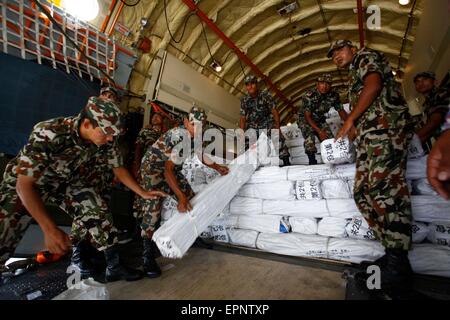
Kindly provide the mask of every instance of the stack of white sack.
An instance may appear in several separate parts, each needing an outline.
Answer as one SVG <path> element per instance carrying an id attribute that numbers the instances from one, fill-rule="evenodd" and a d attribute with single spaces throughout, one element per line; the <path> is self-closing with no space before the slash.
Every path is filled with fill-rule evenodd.
<path id="1" fill-rule="evenodd" d="M 413 218 L 417 221 L 426 222 L 430 223 L 433 222 L 441 222 L 450 223 L 450 201 L 447 201 L 440 197 L 436 196 L 411 196 Z"/>
<path id="2" fill-rule="evenodd" d="M 318 223 L 318 228 L 317 233 L 320 235 L 329 237 L 340 238 L 344 238 L 348 237 L 346 231 L 346 226 L 348 222 L 348 220 L 340 218 L 334 217 L 323 217 Z"/>
<path id="3" fill-rule="evenodd" d="M 290 161 L 291 165 L 309 165 L 309 159 L 305 152 L 304 145 L 304 138 L 296 123 L 292 125 L 283 127 L 280 128 L 282 133 L 285 138 L 285 143 L 288 149 L 290 156 Z M 320 154 L 316 154 L 316 159 L 318 163 L 322 163 L 322 158 Z M 315 137 L 316 145 L 316 149 L 320 151 L 320 144 L 319 140 Z"/>
<path id="4" fill-rule="evenodd" d="M 281 181 L 277 182 L 256 184 L 247 184 L 242 187 L 238 192 L 238 196 L 252 198 L 272 200 L 295 200 L 295 196 L 294 183 L 290 181 Z"/>
<path id="5" fill-rule="evenodd" d="M 242 185 L 248 181 L 260 163 L 266 161 L 269 153 L 268 143 L 266 134 L 262 134 L 255 145 L 251 146 L 248 151 L 240 156 L 229 165 L 230 171 L 227 175 L 220 177 L 195 196 L 191 201 L 193 207 L 193 211 L 183 214 L 177 213 L 154 233 L 153 238 L 163 256 L 173 258 L 181 258 L 194 242 L 197 237 L 208 227 L 215 218 L 228 204 L 236 194 Z"/>
<path id="6" fill-rule="evenodd" d="M 409 260 L 411 264 L 412 268 L 415 273 L 422 274 L 430 275 L 439 276 L 450 278 L 450 247 L 444 246 L 439 246 L 432 244 L 422 244 L 418 245 L 414 245 L 413 248 L 409 253 Z"/>
<path id="7" fill-rule="evenodd" d="M 310 218 L 294 217 L 290 217 L 289 219 L 289 223 L 291 227 L 291 229 L 293 233 L 297 233 L 311 235 L 317 234 L 318 227 L 318 223 L 316 218 Z"/>
<path id="8" fill-rule="evenodd" d="M 355 160 L 355 149 L 353 144 L 347 137 L 336 140 L 333 138 L 324 140 L 321 144 L 321 154 L 324 164 L 334 164 L 353 163 Z"/>

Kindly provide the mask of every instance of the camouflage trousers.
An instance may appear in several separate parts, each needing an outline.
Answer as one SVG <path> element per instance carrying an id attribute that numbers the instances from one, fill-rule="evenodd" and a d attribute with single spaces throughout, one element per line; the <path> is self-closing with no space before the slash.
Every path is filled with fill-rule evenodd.
<path id="1" fill-rule="evenodd" d="M 357 169 L 355 178 L 354 193 L 355 202 L 361 213 L 374 231 L 376 237 L 385 248 L 395 248 L 409 250 L 411 243 L 411 200 L 405 177 L 406 169 L 408 146 L 413 135 L 405 130 L 388 130 L 370 131 L 357 139 L 357 158 L 356 165 Z"/>
<path id="2" fill-rule="evenodd" d="M 87 239 L 99 250 L 104 250 L 116 244 L 117 242 L 117 230 L 113 226 L 112 217 L 108 210 L 107 203 L 101 195 L 93 188 L 74 185 L 63 187 L 61 186 L 51 192 L 41 192 L 40 194 L 44 202 L 56 204 L 73 218 L 71 234 L 70 236 L 73 243 L 76 244 L 83 240 Z M 31 216 L 25 210 L 15 190 L 1 185 L 0 190 L 0 265 L 4 263 L 15 250 L 31 220 Z"/>
<path id="3" fill-rule="evenodd" d="M 309 124 L 306 124 L 301 126 L 301 130 L 304 138 L 304 148 L 306 153 L 313 154 L 317 153 L 316 142 L 315 137 L 319 138 L 319 142 L 321 140 L 320 139 L 315 131 Z M 320 129 L 326 133 L 329 138 L 333 138 L 334 136 L 328 124 L 324 124 Z"/>
<path id="4" fill-rule="evenodd" d="M 139 197 L 136 197 L 133 208 L 133 213 L 139 224 L 141 229 L 141 236 L 145 239 L 151 239 L 152 235 L 159 225 L 161 218 L 161 214 L 162 204 L 165 198 L 159 198 L 150 200 L 146 200 Z M 141 186 L 146 190 L 152 190 L 154 189 L 163 191 L 176 198 L 174 193 L 167 183 L 164 176 L 164 171 L 141 167 L 140 176 Z M 188 182 L 179 170 L 175 172 L 178 184 L 183 193 L 190 199 L 195 195 Z"/>

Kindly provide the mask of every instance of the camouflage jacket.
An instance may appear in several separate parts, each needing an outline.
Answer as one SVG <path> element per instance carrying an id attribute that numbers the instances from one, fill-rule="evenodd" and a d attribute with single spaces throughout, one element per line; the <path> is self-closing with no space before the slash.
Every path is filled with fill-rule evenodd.
<path id="1" fill-rule="evenodd" d="M 139 132 L 136 140 L 136 144 L 139 144 L 143 146 L 143 151 L 147 150 L 150 147 L 155 143 L 162 134 L 162 132 L 154 129 L 152 128 L 144 127 L 146 128 L 142 128 Z"/>
<path id="2" fill-rule="evenodd" d="M 146 168 L 147 172 L 153 171 L 154 172 L 164 172 L 165 161 L 172 160 L 176 165 L 176 170 L 181 170 L 183 162 L 179 163 L 179 159 L 172 158 L 175 156 L 186 157 L 191 155 L 194 151 L 193 144 L 193 140 L 187 131 L 184 126 L 179 126 L 168 131 L 158 138 L 158 140 L 150 147 L 145 152 L 142 161 L 141 168 Z M 190 148 L 190 154 L 185 155 L 173 150 L 175 147 L 180 148 L 184 144 L 183 148 Z"/>
<path id="3" fill-rule="evenodd" d="M 257 96 L 258 97 L 254 98 L 247 94 L 241 100 L 240 115 L 246 117 L 246 129 L 252 128 L 253 129 L 272 129 L 274 125 L 274 121 L 272 111 L 275 107 L 275 102 L 273 98 L 268 91 L 264 90 L 263 91 L 259 91 Z"/>
<path id="4" fill-rule="evenodd" d="M 343 107 L 340 101 L 339 95 L 336 91 L 332 90 L 326 94 L 322 94 L 315 88 L 308 91 L 302 96 L 302 106 L 300 109 L 299 120 L 302 117 L 306 120 L 302 112 L 310 112 L 312 116 L 312 120 L 319 126 L 326 123 L 326 115 L 332 107 L 337 111 L 343 110 Z"/>
<path id="5" fill-rule="evenodd" d="M 443 87 L 440 88 L 434 87 L 430 93 L 426 96 L 425 101 L 423 105 L 423 110 L 421 120 L 420 127 L 424 126 L 428 120 L 428 119 L 432 114 L 437 113 L 441 114 L 444 116 L 446 115 L 450 104 L 450 99 L 449 88 Z M 433 133 L 433 137 L 436 138 L 441 134 L 441 128 L 439 128 Z"/>
<path id="6" fill-rule="evenodd" d="M 51 190 L 56 188 L 61 184 L 66 184 L 74 180 L 82 180 L 84 175 L 89 173 L 92 169 L 87 167 L 90 162 L 97 157 L 104 157 L 105 161 L 112 168 L 123 166 L 123 159 L 120 153 L 116 139 L 112 144 L 110 144 L 98 147 L 94 144 L 86 141 L 82 139 L 79 133 L 79 127 L 80 119 L 78 115 L 73 117 L 57 118 L 38 123 L 34 127 L 27 143 L 21 150 L 17 156 L 9 162 L 5 170 L 3 183 L 9 189 L 15 189 L 17 178 L 19 174 L 36 178 L 35 184 L 40 188 L 47 190 Z"/>
<path id="7" fill-rule="evenodd" d="M 400 91 L 399 85 L 395 80 L 390 66 L 385 56 L 380 52 L 366 48 L 362 48 L 356 54 L 349 68 L 349 99 L 351 109 L 355 106 L 363 89 L 365 76 L 374 72 L 378 73 L 381 77 L 383 86 L 382 90 L 376 99 L 360 117 L 355 123 L 357 130 L 357 135 L 360 136 L 368 132 L 375 130 L 403 128 L 412 122 L 408 107 Z"/>

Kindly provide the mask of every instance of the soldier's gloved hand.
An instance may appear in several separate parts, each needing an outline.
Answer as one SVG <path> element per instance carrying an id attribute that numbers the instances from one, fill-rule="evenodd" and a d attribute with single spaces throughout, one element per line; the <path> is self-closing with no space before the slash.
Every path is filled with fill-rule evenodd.
<path id="1" fill-rule="evenodd" d="M 142 198 L 148 200 L 157 199 L 155 198 L 162 197 L 167 197 L 168 195 L 168 194 L 162 191 L 157 190 L 153 190 L 151 191 L 144 191 L 141 195 Z"/>
<path id="2" fill-rule="evenodd" d="M 64 232 L 60 228 L 54 227 L 48 231 L 44 232 L 45 242 L 47 249 L 51 253 L 61 255 L 65 255 L 70 250 L 72 245 L 69 236 Z"/>
<path id="3" fill-rule="evenodd" d="M 178 204 L 177 208 L 180 213 L 185 213 L 183 212 L 191 211 L 193 207 L 192 206 L 189 201 L 187 197 L 183 197 L 179 199 L 178 200 Z"/>
<path id="4" fill-rule="evenodd" d="M 215 168 L 215 170 L 219 172 L 222 176 L 227 175 L 229 172 L 229 168 L 225 166 L 221 165 L 217 165 Z"/>

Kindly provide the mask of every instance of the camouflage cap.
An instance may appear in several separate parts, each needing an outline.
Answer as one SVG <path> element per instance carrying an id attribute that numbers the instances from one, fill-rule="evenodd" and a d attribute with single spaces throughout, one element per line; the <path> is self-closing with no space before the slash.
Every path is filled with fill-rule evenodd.
<path id="1" fill-rule="evenodd" d="M 252 75 L 249 75 L 245 77 L 244 82 L 246 85 L 250 83 L 256 83 L 258 82 L 256 76 Z"/>
<path id="2" fill-rule="evenodd" d="M 193 106 L 190 111 L 189 114 L 189 121 L 192 122 L 204 122 L 206 119 L 207 118 L 206 113 L 204 109 L 196 106 Z"/>
<path id="3" fill-rule="evenodd" d="M 328 73 L 326 73 L 321 75 L 317 78 L 318 83 L 319 82 L 326 82 L 331 84 L 332 82 L 332 75 Z"/>
<path id="4" fill-rule="evenodd" d="M 123 120 L 122 119 L 122 114 L 119 108 L 113 103 L 109 101 L 104 100 L 97 97 L 90 97 L 86 106 L 85 107 L 85 111 L 88 118 L 94 120 L 106 135 L 119 135 L 124 132 Z"/>
<path id="5" fill-rule="evenodd" d="M 353 43 L 350 40 L 342 39 L 341 40 L 337 40 L 333 43 L 332 44 L 328 51 L 327 56 L 329 58 L 331 58 L 334 51 L 337 49 L 343 48 L 345 46 L 354 47 Z"/>
<path id="6" fill-rule="evenodd" d="M 111 92 L 115 94 L 117 96 L 118 96 L 118 92 L 117 89 L 111 86 L 108 86 L 101 88 L 100 93 L 101 95 L 107 92 Z"/>
<path id="7" fill-rule="evenodd" d="M 423 71 L 425 72 L 421 72 L 415 75 L 414 79 L 414 83 L 420 77 L 428 78 L 431 79 L 436 80 L 436 74 L 434 72 L 428 71 Z"/>

